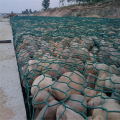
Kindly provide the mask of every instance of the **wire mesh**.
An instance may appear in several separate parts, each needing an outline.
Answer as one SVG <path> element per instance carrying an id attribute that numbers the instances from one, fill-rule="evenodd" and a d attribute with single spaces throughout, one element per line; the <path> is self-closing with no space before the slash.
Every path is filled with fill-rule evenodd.
<path id="1" fill-rule="evenodd" d="M 16 52 L 17 61 L 21 79 L 21 83 L 23 88 L 25 102 L 28 119 L 51 119 L 49 120 L 59 119 L 63 120 L 68 119 L 75 119 L 88 120 L 91 115 L 93 120 L 99 118 L 107 120 L 118 120 L 120 116 L 120 67 L 120 19 L 94 18 L 63 17 L 38 17 L 36 16 L 32 17 L 26 16 L 28 17 L 15 17 L 10 19 L 14 36 L 14 45 Z"/>

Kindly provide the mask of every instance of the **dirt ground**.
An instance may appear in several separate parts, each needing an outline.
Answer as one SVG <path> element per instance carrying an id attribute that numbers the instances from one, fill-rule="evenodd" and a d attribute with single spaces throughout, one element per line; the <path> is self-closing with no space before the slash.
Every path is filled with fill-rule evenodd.
<path id="1" fill-rule="evenodd" d="M 66 16 L 70 16 L 85 17 L 96 17 L 101 18 L 99 17 L 104 18 L 120 18 L 120 1 L 116 1 L 118 2 L 107 2 L 100 4 L 102 3 L 92 4 L 85 4 L 68 6 L 60 8 L 50 10 L 44 11 L 46 12 L 41 12 L 36 14 L 36 13 L 33 15 L 42 16 L 55 16 L 59 17 Z"/>

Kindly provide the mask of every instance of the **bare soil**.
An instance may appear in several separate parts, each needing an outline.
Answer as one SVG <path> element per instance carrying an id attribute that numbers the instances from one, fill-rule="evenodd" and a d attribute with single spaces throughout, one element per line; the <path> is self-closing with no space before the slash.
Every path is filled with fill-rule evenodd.
<path id="1" fill-rule="evenodd" d="M 70 16 L 85 17 L 91 17 L 106 18 L 120 18 L 120 1 L 115 1 L 113 2 L 97 3 L 98 4 L 93 3 L 95 4 L 91 3 L 93 4 L 78 4 L 70 6 L 67 6 L 63 7 L 50 10 L 44 11 L 46 12 L 41 12 L 34 15 L 41 16 L 54 16 L 59 17 L 66 16 Z"/>

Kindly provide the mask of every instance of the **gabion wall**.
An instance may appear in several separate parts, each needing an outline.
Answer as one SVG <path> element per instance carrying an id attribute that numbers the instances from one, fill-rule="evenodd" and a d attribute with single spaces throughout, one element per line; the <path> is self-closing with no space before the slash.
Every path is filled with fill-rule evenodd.
<path id="1" fill-rule="evenodd" d="M 63 17 L 15 17 L 10 20 L 14 36 L 14 43 L 18 64 L 24 96 L 26 108 L 28 119 L 45 120 L 86 120 L 120 120 L 120 54 L 120 19 L 94 18 Z"/>

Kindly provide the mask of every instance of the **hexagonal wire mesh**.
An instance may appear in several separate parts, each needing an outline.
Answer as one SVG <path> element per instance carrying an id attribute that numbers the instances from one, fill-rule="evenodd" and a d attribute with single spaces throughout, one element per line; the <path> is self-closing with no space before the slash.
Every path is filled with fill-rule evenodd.
<path id="1" fill-rule="evenodd" d="M 15 47 L 19 70 L 21 78 L 21 82 L 23 89 L 28 119 L 82 119 L 89 119 L 91 115 L 93 120 L 98 118 L 112 120 L 118 120 L 120 116 L 120 68 L 119 70 L 120 60 L 120 19 L 94 18 L 63 17 L 62 18 L 56 17 L 15 17 L 10 19 L 14 36 L 14 45 Z"/>

